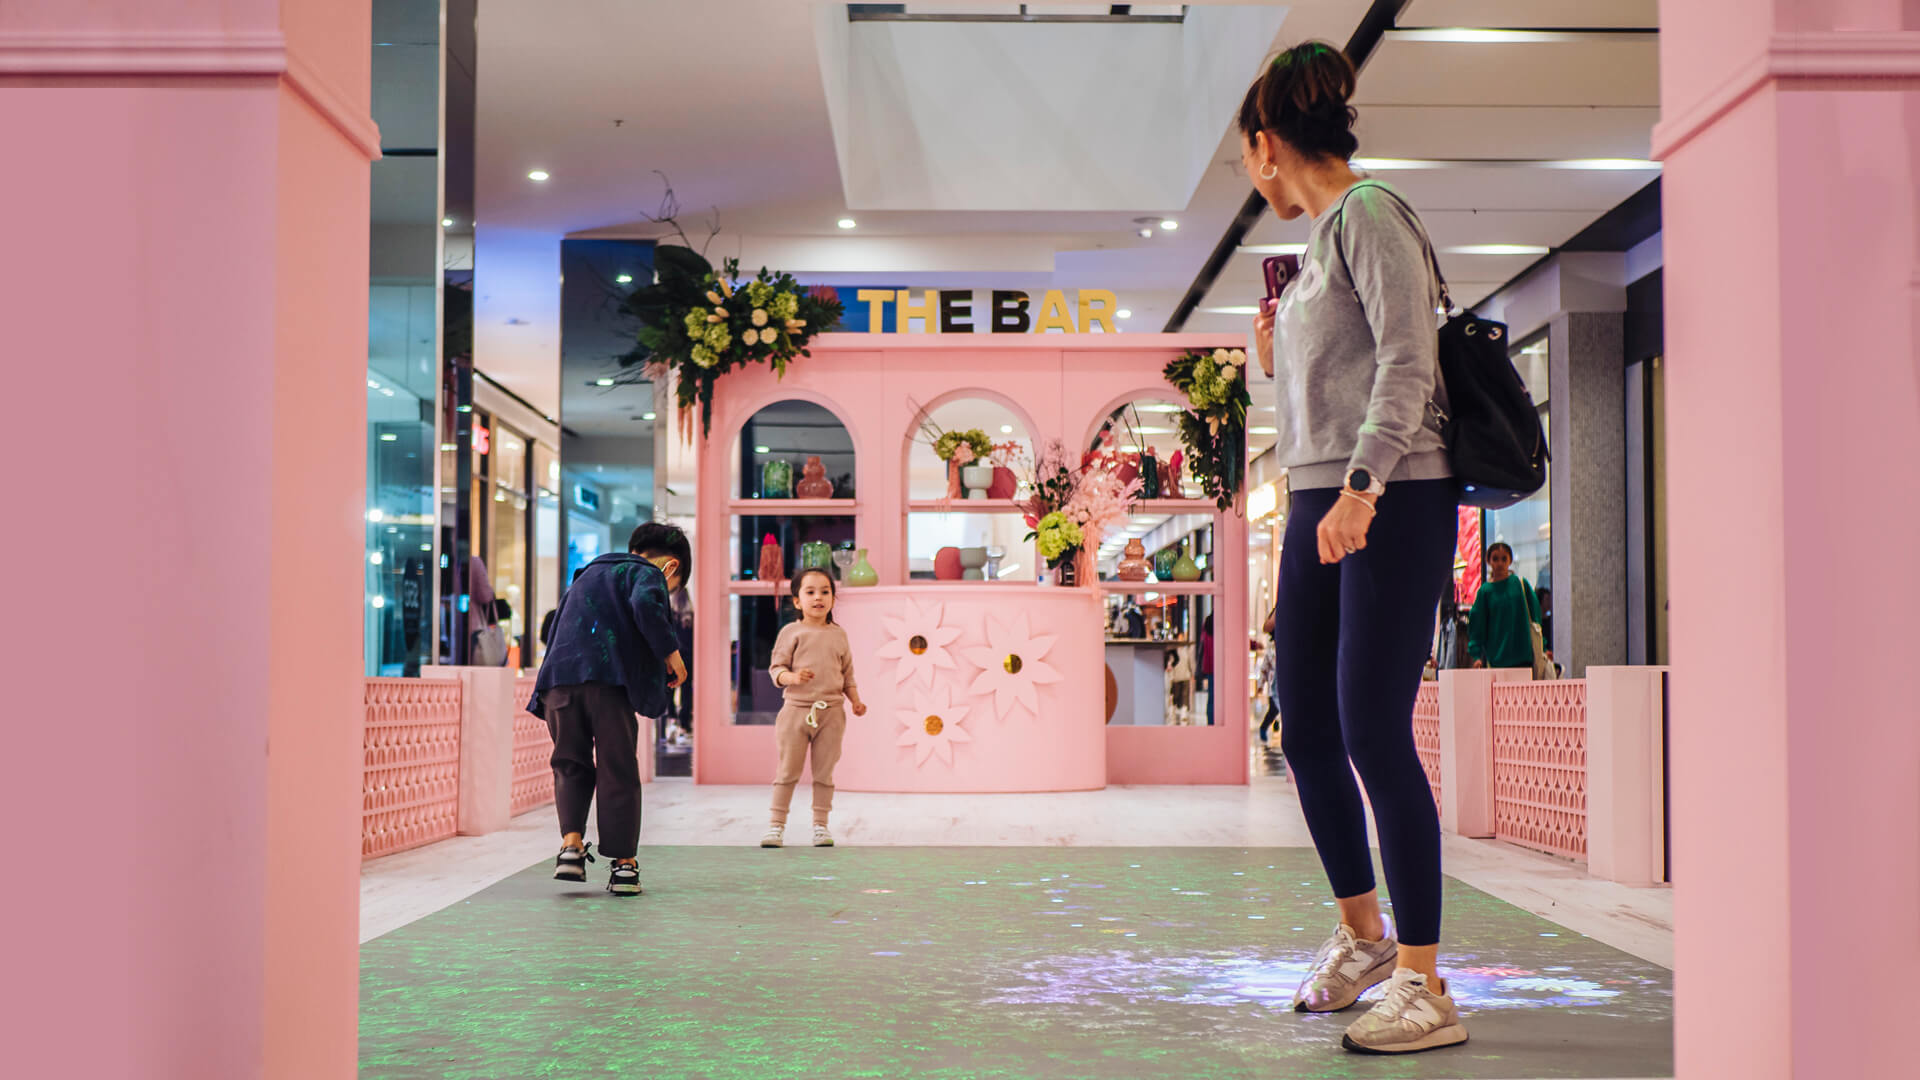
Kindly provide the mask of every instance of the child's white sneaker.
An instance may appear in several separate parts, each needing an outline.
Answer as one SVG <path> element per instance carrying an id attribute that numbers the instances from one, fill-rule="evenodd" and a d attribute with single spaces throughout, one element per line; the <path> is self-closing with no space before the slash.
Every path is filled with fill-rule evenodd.
<path id="1" fill-rule="evenodd" d="M 813 826 L 812 843 L 814 847 L 831 847 L 835 845 L 835 840 L 825 824 L 817 824 Z"/>
<path id="2" fill-rule="evenodd" d="M 783 825 L 771 825 L 761 839 L 760 844 L 761 848 L 779 848 L 783 846 Z"/>

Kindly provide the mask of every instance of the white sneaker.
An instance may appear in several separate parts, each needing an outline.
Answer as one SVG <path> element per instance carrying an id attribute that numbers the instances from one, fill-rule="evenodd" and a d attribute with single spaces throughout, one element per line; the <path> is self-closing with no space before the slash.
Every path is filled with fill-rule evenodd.
<path id="1" fill-rule="evenodd" d="M 1361 941 L 1351 927 L 1341 924 L 1317 953 L 1311 970 L 1294 995 L 1293 1008 L 1301 1012 L 1337 1012 L 1353 1006 L 1367 990 L 1391 977 L 1397 958 L 1398 942 L 1390 927 L 1382 941 Z"/>
<path id="2" fill-rule="evenodd" d="M 784 829 L 782 825 L 770 825 L 760 842 L 761 848 L 779 848 L 783 846 L 783 833 Z"/>
<path id="3" fill-rule="evenodd" d="M 1460 1020 L 1456 1006 L 1450 995 L 1434 993 L 1429 987 L 1427 975 L 1403 968 L 1394 971 L 1386 997 L 1350 1026 L 1343 1037 L 1343 1046 L 1350 1051 L 1375 1054 L 1396 1054 L 1416 1052 L 1464 1043 L 1469 1036 Z"/>
<path id="4" fill-rule="evenodd" d="M 817 824 L 813 826 L 812 843 L 814 847 L 831 847 L 835 845 L 835 840 L 825 824 Z"/>

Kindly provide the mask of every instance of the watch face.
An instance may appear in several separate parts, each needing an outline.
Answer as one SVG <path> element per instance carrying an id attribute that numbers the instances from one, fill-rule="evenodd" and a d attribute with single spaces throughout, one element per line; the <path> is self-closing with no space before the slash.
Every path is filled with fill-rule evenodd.
<path id="1" fill-rule="evenodd" d="M 1353 491 L 1364 493 L 1372 487 L 1372 479 L 1370 473 L 1364 469 L 1355 469 L 1350 474 L 1348 484 Z"/>

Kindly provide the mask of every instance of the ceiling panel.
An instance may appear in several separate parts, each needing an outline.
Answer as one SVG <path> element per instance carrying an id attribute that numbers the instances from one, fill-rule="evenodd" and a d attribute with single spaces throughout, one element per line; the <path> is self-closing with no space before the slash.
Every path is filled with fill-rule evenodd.
<path id="1" fill-rule="evenodd" d="M 1362 156 L 1433 159 L 1503 159 L 1646 158 L 1650 151 L 1650 133 L 1659 116 L 1658 108 L 1628 107 L 1519 107 L 1507 106 L 1373 105 L 1361 110 L 1357 129 Z"/>
<path id="2" fill-rule="evenodd" d="M 1354 100 L 1359 106 L 1374 105 L 1616 106 L 1658 108 L 1658 44 L 1637 35 L 1623 40 L 1585 39 L 1573 42 L 1479 43 L 1442 43 L 1402 40 L 1389 34 L 1368 62 Z"/>
<path id="3" fill-rule="evenodd" d="M 1414 0 L 1397 21 L 1399 27 L 1548 28 L 1651 28 L 1658 24 L 1658 0 Z"/>

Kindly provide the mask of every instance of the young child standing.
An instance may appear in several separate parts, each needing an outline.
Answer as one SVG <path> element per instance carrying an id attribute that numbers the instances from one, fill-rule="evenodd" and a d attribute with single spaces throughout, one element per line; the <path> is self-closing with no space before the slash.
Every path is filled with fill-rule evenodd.
<path id="1" fill-rule="evenodd" d="M 823 569 L 809 568 L 795 578 L 790 589 L 801 619 L 782 628 L 772 651 L 770 673 L 775 684 L 784 689 L 784 704 L 776 719 L 775 736 L 779 756 L 768 831 L 761 841 L 761 847 L 780 848 L 794 790 L 810 752 L 813 777 L 813 846 L 831 846 L 835 843 L 827 826 L 834 793 L 833 772 L 841 753 L 846 724 L 845 701 L 859 717 L 867 711 L 857 691 L 848 637 L 831 617 L 837 593 L 832 576 Z"/>
<path id="2" fill-rule="evenodd" d="M 641 893 L 636 855 L 641 818 L 638 715 L 656 718 L 666 715 L 669 690 L 687 679 L 669 598 L 690 576 L 692 562 L 688 537 L 675 526 L 650 522 L 633 531 L 626 554 L 609 553 L 594 560 L 575 579 L 554 615 L 551 644 L 541 666 L 527 711 L 546 721 L 555 746 L 550 760 L 555 780 L 555 801 L 563 843 L 553 875 L 558 881 L 583 882 L 593 857 L 583 836 L 588 810 L 597 795 L 600 851 L 614 861 L 607 890 L 620 897 Z"/>

